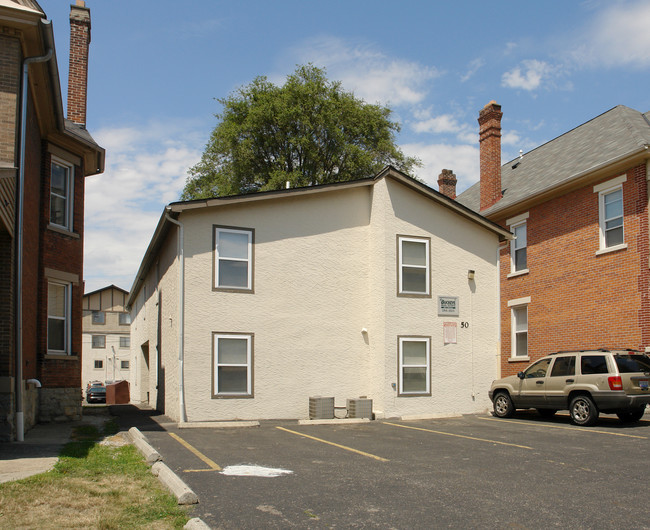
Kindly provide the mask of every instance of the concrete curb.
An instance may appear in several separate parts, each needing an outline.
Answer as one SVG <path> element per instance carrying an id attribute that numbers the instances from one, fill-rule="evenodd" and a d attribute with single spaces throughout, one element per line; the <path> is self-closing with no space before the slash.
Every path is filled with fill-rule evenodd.
<path id="1" fill-rule="evenodd" d="M 183 528 L 186 530 L 210 530 L 210 527 L 199 518 L 194 518 L 189 520 Z"/>
<path id="2" fill-rule="evenodd" d="M 151 469 L 152 473 L 159 478 L 163 485 L 169 489 L 176 497 L 179 504 L 185 505 L 198 503 L 198 496 L 164 463 L 159 461 L 154 464 Z"/>
<path id="3" fill-rule="evenodd" d="M 180 429 L 205 428 L 225 428 L 248 427 L 260 427 L 260 421 L 224 421 L 218 422 L 214 422 L 188 422 L 178 423 L 177 426 Z"/>
<path id="4" fill-rule="evenodd" d="M 131 439 L 136 447 L 143 455 L 148 465 L 151 465 L 158 461 L 162 460 L 161 456 L 147 441 L 143 434 L 135 427 L 131 427 L 128 432 Z"/>
<path id="5" fill-rule="evenodd" d="M 351 424 L 366 423 L 372 421 L 368 418 L 336 418 L 334 419 L 305 420 L 298 420 L 298 425 L 328 425 Z"/>

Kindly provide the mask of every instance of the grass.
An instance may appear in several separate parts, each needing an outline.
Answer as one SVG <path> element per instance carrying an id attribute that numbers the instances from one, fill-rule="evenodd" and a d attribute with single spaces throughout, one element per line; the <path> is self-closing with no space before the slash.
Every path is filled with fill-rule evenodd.
<path id="1" fill-rule="evenodd" d="M 103 530 L 144 527 L 157 529 L 182 528 L 189 518 L 185 509 L 179 506 L 174 496 L 167 492 L 152 474 L 141 456 L 133 445 L 112 446 L 98 443 L 100 437 L 117 433 L 117 425 L 110 421 L 101 434 L 94 426 L 82 426 L 75 431 L 72 441 L 64 447 L 57 463 L 52 471 L 17 481 L 0 484 L 0 528 L 90 528 Z"/>

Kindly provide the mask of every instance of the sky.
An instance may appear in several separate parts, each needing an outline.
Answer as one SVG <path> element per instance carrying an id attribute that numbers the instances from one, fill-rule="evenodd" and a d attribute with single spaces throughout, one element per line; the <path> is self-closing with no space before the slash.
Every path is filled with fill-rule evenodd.
<path id="1" fill-rule="evenodd" d="M 435 189 L 441 169 L 452 169 L 457 176 L 459 193 L 479 180 L 478 111 L 493 99 L 503 106 L 502 159 L 504 163 L 621 104 L 646 113 L 650 108 L 650 0 L 514 1 L 331 0 L 327 2 L 296 0 L 191 0 L 87 0 L 92 24 L 89 71 L 87 129 L 106 151 L 105 173 L 86 178 L 84 276 L 86 293 L 114 284 L 128 291 L 166 203 L 178 201 L 190 167 L 198 162 L 221 109 L 218 101 L 262 74 L 280 86 L 297 65 L 309 63 L 325 68 L 329 79 L 341 81 L 344 88 L 365 101 L 389 106 L 402 128 L 395 141 L 406 155 L 419 157 L 423 164 L 414 173 Z M 64 103 L 67 91 L 70 0 L 38 0 L 53 25 Z"/>

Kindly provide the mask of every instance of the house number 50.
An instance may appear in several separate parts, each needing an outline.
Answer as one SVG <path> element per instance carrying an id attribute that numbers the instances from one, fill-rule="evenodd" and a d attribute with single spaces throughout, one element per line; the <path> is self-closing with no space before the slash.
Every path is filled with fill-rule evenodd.
<path id="1" fill-rule="evenodd" d="M 469 322 L 461 322 L 461 328 L 469 328 Z"/>

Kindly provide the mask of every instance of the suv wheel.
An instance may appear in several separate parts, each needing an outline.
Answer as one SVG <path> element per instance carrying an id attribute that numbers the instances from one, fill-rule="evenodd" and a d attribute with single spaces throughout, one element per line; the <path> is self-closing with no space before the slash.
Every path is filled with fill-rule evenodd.
<path id="1" fill-rule="evenodd" d="M 645 406 L 639 408 L 631 410 L 624 411 L 620 411 L 616 413 L 619 418 L 622 422 L 628 422 L 630 423 L 639 421 L 645 413 Z"/>
<path id="2" fill-rule="evenodd" d="M 589 426 L 594 425 L 597 421 L 599 413 L 592 399 L 586 395 L 579 395 L 571 400 L 570 409 L 570 415 L 573 422 L 578 425 L 585 426 Z"/>
<path id="3" fill-rule="evenodd" d="M 494 412 L 495 416 L 502 418 L 510 417 L 514 414 L 515 410 L 514 406 L 510 397 L 507 392 L 498 392 L 494 398 L 493 407 L 494 405 Z"/>

